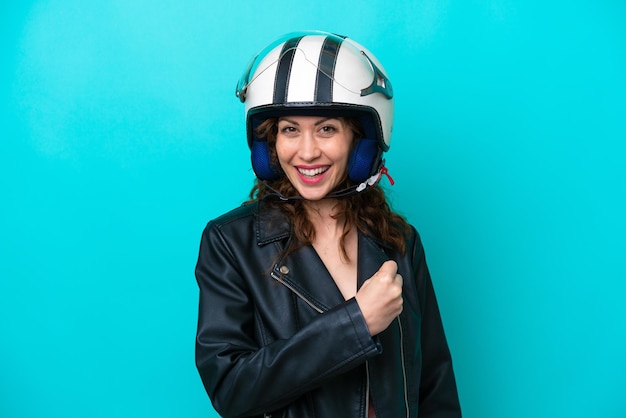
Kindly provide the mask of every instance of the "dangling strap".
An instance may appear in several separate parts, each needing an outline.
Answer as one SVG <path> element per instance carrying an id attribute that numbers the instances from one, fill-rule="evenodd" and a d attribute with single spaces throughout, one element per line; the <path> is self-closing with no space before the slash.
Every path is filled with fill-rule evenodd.
<path id="1" fill-rule="evenodd" d="M 367 186 L 373 187 L 380 179 L 382 175 L 385 175 L 388 179 L 392 187 L 395 183 L 393 179 L 389 174 L 387 168 L 383 165 L 378 172 L 365 181 L 357 186 L 356 191 L 360 192 L 366 189 Z"/>

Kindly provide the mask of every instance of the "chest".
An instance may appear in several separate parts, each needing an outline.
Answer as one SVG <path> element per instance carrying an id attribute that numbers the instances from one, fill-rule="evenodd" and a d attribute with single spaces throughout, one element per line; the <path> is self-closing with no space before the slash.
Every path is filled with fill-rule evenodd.
<path id="1" fill-rule="evenodd" d="M 313 243 L 313 247 L 328 272 L 345 300 L 349 299 L 355 296 L 357 291 L 357 281 L 358 267 L 357 269 L 358 246 L 356 237 L 349 236 L 345 239 L 343 250 L 337 240 L 319 240 Z"/>

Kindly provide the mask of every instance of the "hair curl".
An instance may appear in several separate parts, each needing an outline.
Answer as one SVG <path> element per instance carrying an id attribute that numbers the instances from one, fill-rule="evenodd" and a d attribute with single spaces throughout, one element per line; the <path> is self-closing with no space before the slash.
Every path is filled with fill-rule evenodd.
<path id="1" fill-rule="evenodd" d="M 345 239 L 353 227 L 365 234 L 372 236 L 384 245 L 402 253 L 406 252 L 406 240 L 410 227 L 405 218 L 392 211 L 387 201 L 384 191 L 380 186 L 376 185 L 363 192 L 337 199 L 336 211 L 333 217 L 337 219 L 344 219 L 343 233 L 339 243 L 343 259 L 349 259 L 345 246 Z M 301 246 L 312 244 L 315 238 L 315 230 L 307 215 L 303 200 L 295 200 L 283 201 L 268 199 L 268 203 L 282 210 L 291 221 L 295 238 L 285 252 L 284 256 Z M 250 199 L 245 203 L 250 203 L 261 200 L 273 195 L 275 190 L 284 196 L 295 196 L 299 193 L 284 174 L 276 180 L 265 183 L 257 180 L 250 193 Z M 269 118 L 258 126 L 256 132 L 259 138 L 267 140 L 270 157 L 270 162 L 275 169 L 282 172 L 278 159 L 275 146 L 278 129 L 278 118 Z M 353 131 L 354 142 L 363 137 L 363 130 L 358 119 L 350 118 L 337 118 L 344 122 L 348 128 Z M 336 189 L 340 190 L 356 184 L 347 178 L 347 172 Z"/>

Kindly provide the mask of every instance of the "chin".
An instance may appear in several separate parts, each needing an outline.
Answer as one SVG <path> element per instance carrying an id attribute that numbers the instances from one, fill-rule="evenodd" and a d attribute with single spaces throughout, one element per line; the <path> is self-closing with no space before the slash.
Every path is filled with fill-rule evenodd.
<path id="1" fill-rule="evenodd" d="M 313 195 L 301 194 L 304 200 L 309 201 L 318 201 L 323 199 L 326 195 Z"/>
<path id="2" fill-rule="evenodd" d="M 330 190 L 320 191 L 315 191 L 315 192 L 304 190 L 298 190 L 299 194 L 301 195 L 303 199 L 310 201 L 317 201 L 325 198 L 330 192 Z"/>

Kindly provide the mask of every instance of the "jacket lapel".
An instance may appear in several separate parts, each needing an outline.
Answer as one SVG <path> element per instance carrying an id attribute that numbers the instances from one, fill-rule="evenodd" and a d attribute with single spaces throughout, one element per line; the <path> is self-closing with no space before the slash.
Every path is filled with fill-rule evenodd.
<path id="1" fill-rule="evenodd" d="M 273 273 L 279 277 L 302 297 L 322 311 L 325 311 L 343 302 L 344 298 L 321 259 L 312 246 L 305 246 L 298 249 L 279 261 L 273 269 Z M 263 202 L 259 202 L 257 214 L 257 244 L 262 246 L 275 242 L 284 248 L 286 243 L 291 235 L 291 227 L 288 221 L 279 209 L 265 206 Z M 359 231 L 358 236 L 357 289 L 361 287 L 364 282 L 377 272 L 381 265 L 389 258 L 380 245 Z"/>
<path id="2" fill-rule="evenodd" d="M 344 299 L 339 289 L 318 254 L 312 246 L 304 246 L 293 252 L 280 262 L 283 264 L 277 268 L 283 273 L 283 279 L 298 291 L 304 297 L 322 310 L 325 311 L 343 302 Z"/>
<path id="3" fill-rule="evenodd" d="M 305 246 L 295 251 L 283 259 L 274 269 L 275 274 L 279 274 L 283 280 L 309 302 L 325 311 L 343 302 L 344 298 L 324 264 L 312 246 Z M 380 246 L 372 240 L 359 232 L 358 237 L 357 284 L 357 289 L 361 287 L 364 282 L 377 272 L 381 265 L 389 258 Z"/>
<path id="4" fill-rule="evenodd" d="M 369 237 L 359 232 L 358 237 L 358 249 L 357 272 L 357 289 L 360 289 L 364 282 L 377 272 L 384 262 L 390 259 L 390 258 L 384 251 L 382 247 Z"/>

